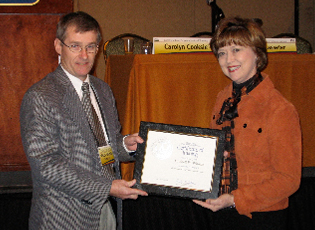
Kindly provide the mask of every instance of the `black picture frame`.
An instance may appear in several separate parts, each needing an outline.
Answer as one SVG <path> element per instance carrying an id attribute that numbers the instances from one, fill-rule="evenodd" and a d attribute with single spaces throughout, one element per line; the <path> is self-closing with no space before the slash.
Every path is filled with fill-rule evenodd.
<path id="1" fill-rule="evenodd" d="M 139 136 L 143 138 L 144 142 L 142 144 L 138 144 L 137 149 L 135 156 L 136 161 L 134 171 L 134 177 L 137 181 L 135 187 L 142 190 L 154 195 L 171 196 L 184 198 L 201 199 L 199 200 L 210 199 L 218 198 L 222 164 L 224 148 L 225 136 L 225 131 L 213 129 L 185 126 L 158 123 L 141 121 L 140 125 Z M 210 181 L 211 185 L 211 191 L 201 191 L 194 189 L 181 188 L 176 186 L 160 185 L 152 183 L 143 183 L 142 180 L 143 171 L 146 154 L 148 154 L 146 150 L 148 141 L 148 134 L 150 131 L 154 131 L 166 133 L 171 134 L 177 134 L 191 136 L 216 138 L 216 148 L 213 161 L 212 181 Z M 159 171 L 155 172 L 159 174 Z"/>

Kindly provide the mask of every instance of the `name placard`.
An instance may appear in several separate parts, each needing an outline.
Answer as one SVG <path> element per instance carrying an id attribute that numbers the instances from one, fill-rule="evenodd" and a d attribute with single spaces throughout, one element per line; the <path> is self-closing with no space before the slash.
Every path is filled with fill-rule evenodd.
<path id="1" fill-rule="evenodd" d="M 268 38 L 266 39 L 267 43 L 267 52 L 271 53 L 286 52 L 297 52 L 296 42 L 296 38 Z"/>
<path id="2" fill-rule="evenodd" d="M 172 53 L 193 53 L 208 52 L 212 52 L 210 45 L 211 38 L 206 38 L 184 37 L 153 37 L 153 53 L 156 54 L 165 53 L 163 54 Z M 267 44 L 267 52 L 270 53 L 286 52 L 295 53 L 297 52 L 296 42 L 296 38 L 266 38 Z"/>
<path id="3" fill-rule="evenodd" d="M 154 54 L 165 53 L 188 53 L 192 52 L 196 53 L 205 52 L 212 52 L 210 46 L 210 44 L 211 38 L 204 38 L 184 37 L 154 37 L 153 40 L 153 52 Z"/>
<path id="4" fill-rule="evenodd" d="M 40 0 L 0 0 L 0 6 L 32 6 L 37 4 Z"/>

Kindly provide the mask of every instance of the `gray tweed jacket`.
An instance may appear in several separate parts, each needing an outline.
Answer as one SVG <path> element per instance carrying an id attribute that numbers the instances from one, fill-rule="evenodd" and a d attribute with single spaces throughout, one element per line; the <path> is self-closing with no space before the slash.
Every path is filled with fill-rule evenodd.
<path id="1" fill-rule="evenodd" d="M 33 195 L 29 223 L 29 229 L 98 229 L 101 208 L 108 198 L 112 180 L 116 178 L 120 178 L 119 161 L 128 161 L 133 160 L 124 149 L 122 143 L 122 137 L 120 133 L 120 126 L 115 105 L 115 101 L 109 86 L 104 81 L 90 75 L 90 81 L 101 109 L 115 157 L 116 161 L 114 165 L 116 175 L 113 175 L 113 171 L 101 166 L 96 143 L 87 120 L 79 98 L 72 84 L 60 66 L 56 70 L 34 85 L 26 93 L 22 102 L 20 114 L 21 132 L 24 149 L 31 167 L 33 184 Z M 118 228 L 121 229 L 122 217 L 121 200 L 117 198 L 118 208 Z"/>

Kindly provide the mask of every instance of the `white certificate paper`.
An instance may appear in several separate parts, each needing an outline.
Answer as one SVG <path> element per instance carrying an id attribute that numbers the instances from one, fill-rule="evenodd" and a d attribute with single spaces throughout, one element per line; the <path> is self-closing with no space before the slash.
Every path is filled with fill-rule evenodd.
<path id="1" fill-rule="evenodd" d="M 216 151 L 218 144 L 218 138 L 214 136 L 196 135 L 189 135 L 180 133 L 157 131 L 159 130 L 149 130 L 148 132 L 141 178 L 141 183 L 154 185 L 167 186 L 176 188 L 200 191 L 205 192 L 211 192 L 214 171 Z"/>

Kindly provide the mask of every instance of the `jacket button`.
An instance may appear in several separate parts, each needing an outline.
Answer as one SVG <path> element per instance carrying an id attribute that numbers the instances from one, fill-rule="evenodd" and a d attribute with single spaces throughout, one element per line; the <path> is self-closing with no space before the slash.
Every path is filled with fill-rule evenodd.
<path id="1" fill-rule="evenodd" d="M 82 199 L 81 202 L 88 205 L 92 205 L 92 202 L 88 201 L 89 200 Z"/>
<path id="2" fill-rule="evenodd" d="M 262 131 L 262 129 L 260 127 L 258 130 L 258 133 L 261 133 Z"/>
<path id="3" fill-rule="evenodd" d="M 246 122 L 243 126 L 243 128 L 246 128 L 247 126 Z"/>

